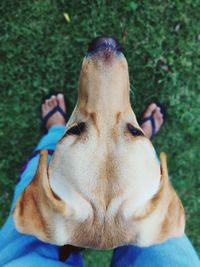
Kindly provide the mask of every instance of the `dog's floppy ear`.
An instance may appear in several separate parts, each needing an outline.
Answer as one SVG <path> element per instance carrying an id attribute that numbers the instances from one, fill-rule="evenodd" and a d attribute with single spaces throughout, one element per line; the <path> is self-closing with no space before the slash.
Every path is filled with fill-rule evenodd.
<path id="1" fill-rule="evenodd" d="M 169 179 L 168 174 L 167 161 L 167 157 L 165 153 L 163 152 L 161 152 L 160 155 L 160 163 L 161 169 L 162 179 L 168 180 Z"/>
<path id="2" fill-rule="evenodd" d="M 162 179 L 160 192 L 162 192 L 162 197 L 163 195 L 162 202 L 163 200 L 167 204 L 166 209 L 166 213 L 162 224 L 161 231 L 161 235 L 163 238 L 167 236 L 168 237 L 172 237 L 179 236 L 183 235 L 185 226 L 185 213 L 181 201 L 178 196 L 174 189 L 169 180 L 168 174 L 167 163 L 167 159 L 166 154 L 162 152 L 160 156 Z M 163 209 L 163 214 L 164 212 L 164 207 Z"/>
<path id="3" fill-rule="evenodd" d="M 55 226 L 53 218 L 58 217 L 55 215 L 65 214 L 65 204 L 52 190 L 49 183 L 47 167 L 47 162 L 48 154 L 47 150 L 42 150 L 40 153 L 40 157 L 39 162 L 35 176 L 29 185 L 25 189 L 21 194 L 19 198 L 16 203 L 16 205 L 12 214 L 17 230 L 22 233 L 31 234 L 36 236 L 43 241 L 47 241 L 51 243 L 55 239 L 53 235 Z"/>

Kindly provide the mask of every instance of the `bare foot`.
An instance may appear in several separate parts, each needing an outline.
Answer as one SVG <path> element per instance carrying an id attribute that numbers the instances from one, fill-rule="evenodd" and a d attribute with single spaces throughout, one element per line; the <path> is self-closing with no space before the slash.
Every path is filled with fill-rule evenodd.
<path id="1" fill-rule="evenodd" d="M 57 96 L 53 95 L 48 99 L 46 99 L 44 103 L 42 105 L 42 118 L 44 118 L 52 109 L 58 105 L 65 113 L 66 111 L 66 106 L 63 94 L 58 94 Z M 66 124 L 66 120 L 64 118 L 59 112 L 55 112 L 48 120 L 46 125 L 45 125 L 47 129 L 48 129 L 54 125 L 64 125 Z"/>
<path id="2" fill-rule="evenodd" d="M 160 106 L 159 108 L 155 103 L 151 103 L 147 108 L 145 112 L 144 113 L 143 118 L 147 117 L 153 114 L 153 115 L 155 122 L 156 134 L 159 131 L 164 121 L 163 119 L 163 115 L 160 110 Z M 149 120 L 140 125 L 140 126 L 143 130 L 146 136 L 150 139 L 151 139 L 152 135 L 152 128 L 151 121 Z"/>

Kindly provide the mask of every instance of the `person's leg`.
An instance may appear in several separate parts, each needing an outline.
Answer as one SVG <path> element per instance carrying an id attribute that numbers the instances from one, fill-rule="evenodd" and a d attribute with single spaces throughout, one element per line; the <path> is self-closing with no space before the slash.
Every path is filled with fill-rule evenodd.
<path id="1" fill-rule="evenodd" d="M 200 267 L 199 261 L 195 251 L 187 237 L 185 236 L 178 238 L 173 238 L 161 244 L 143 248 L 132 245 L 124 246 L 116 248 L 114 251 L 111 263 L 111 267 L 168 267 L 187 267 L 191 266 L 196 267 Z M 151 103 L 147 108 L 143 116 L 145 118 L 153 115 L 155 123 L 155 132 L 158 133 L 164 121 L 163 116 L 159 107 L 155 103 Z M 147 121 L 142 123 L 141 127 L 148 138 L 151 139 L 152 133 L 152 128 L 151 121 Z"/>
<path id="2" fill-rule="evenodd" d="M 163 243 L 156 245 L 148 247 L 142 248 L 132 245 L 124 246 L 118 248 L 114 250 L 113 256 L 111 264 L 111 267 L 191 267 L 189 266 L 196 267 L 200 267 L 200 262 L 196 253 L 192 245 L 185 235 L 178 238 L 174 238 L 170 239 Z"/>
<path id="3" fill-rule="evenodd" d="M 19 177 L 18 182 L 15 188 L 14 197 L 12 207 L 13 208 L 16 200 L 25 187 L 30 183 L 36 172 L 37 167 L 39 158 L 39 151 L 43 149 L 49 149 L 49 161 L 52 154 L 55 149 L 57 143 L 63 134 L 64 134 L 66 122 L 64 118 L 59 112 L 55 112 L 48 120 L 45 125 L 47 132 L 41 139 L 36 147 L 33 152 L 33 153 L 28 159 L 23 167 Z M 57 106 L 59 106 L 66 113 L 66 107 L 64 97 L 61 93 L 56 96 L 51 96 L 51 98 L 46 100 L 45 101 L 42 106 L 42 118 L 46 117 L 47 114 Z"/>
<path id="4" fill-rule="evenodd" d="M 12 267 L 21 266 L 44 266 L 48 267 L 52 266 L 59 267 L 65 266 L 72 267 L 83 266 L 83 259 L 79 253 L 71 253 L 67 260 L 63 263 L 59 261 L 59 247 L 51 244 L 47 244 L 30 235 L 21 234 L 16 230 L 11 214 L 0 231 L 0 266 L 8 266 Z M 39 158 L 39 154 L 35 152 L 45 148 L 51 151 L 55 149 L 56 144 L 63 134 L 65 129 L 65 121 L 62 115 L 57 112 L 51 116 L 47 122 L 46 127 L 48 131 L 46 135 L 42 137 L 35 150 L 33 157 L 29 160 L 22 173 L 19 181 L 16 186 L 11 211 L 13 210 L 16 200 L 25 187 L 30 183 L 35 174 L 37 167 Z M 66 109 L 63 95 L 56 96 L 53 96 L 42 105 L 42 116 L 44 117 L 58 104 L 65 113 Z M 50 154 L 49 159 L 50 161 L 51 155 Z"/>

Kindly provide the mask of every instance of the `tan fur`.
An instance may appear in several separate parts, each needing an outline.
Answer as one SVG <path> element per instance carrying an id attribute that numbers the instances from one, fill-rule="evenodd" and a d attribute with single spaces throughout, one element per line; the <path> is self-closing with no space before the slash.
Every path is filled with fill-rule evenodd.
<path id="1" fill-rule="evenodd" d="M 20 197 L 17 201 L 13 214 L 16 226 L 20 232 L 21 231 L 38 236 L 40 236 L 42 240 L 49 240 L 51 237 L 51 232 L 48 228 L 48 223 L 54 215 L 56 213 L 63 214 L 65 205 L 61 200 L 51 189 L 49 185 L 47 174 L 47 159 L 48 155 L 47 150 L 42 150 L 40 154 L 40 159 L 38 168 L 35 176 L 31 182 L 23 192 Z"/>
<path id="2" fill-rule="evenodd" d="M 59 245 L 69 244 L 77 246 L 97 248 L 111 248 L 125 244 L 134 244 L 142 246 L 146 246 L 162 242 L 171 237 L 182 235 L 184 231 L 185 220 L 183 207 L 168 178 L 166 158 L 165 154 L 161 154 L 159 166 L 154 149 L 150 141 L 144 136 L 132 136 L 127 127 L 127 122 L 141 130 L 131 107 L 129 97 L 129 79 L 127 62 L 123 55 L 117 55 L 113 52 L 106 56 L 100 52 L 96 56 L 84 58 L 79 83 L 79 95 L 77 104 L 71 117 L 66 126 L 66 131 L 73 126 L 81 122 L 86 122 L 86 130 L 80 136 L 67 135 L 66 132 L 58 143 L 49 167 L 47 167 L 47 152 L 42 150 L 37 172 L 33 180 L 27 187 L 18 199 L 13 215 L 16 226 L 20 232 L 32 234 L 45 241 Z"/>

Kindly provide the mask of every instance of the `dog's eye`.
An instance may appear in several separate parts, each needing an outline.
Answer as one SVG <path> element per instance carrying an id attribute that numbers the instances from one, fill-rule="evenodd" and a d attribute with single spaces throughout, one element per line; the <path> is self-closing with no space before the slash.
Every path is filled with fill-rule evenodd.
<path id="1" fill-rule="evenodd" d="M 72 127 L 67 131 L 65 135 L 80 135 L 85 129 L 85 124 L 86 123 L 83 122 L 79 123 L 76 125 Z"/>
<path id="2" fill-rule="evenodd" d="M 127 126 L 128 129 L 133 136 L 144 136 L 143 132 L 139 129 L 134 127 L 132 124 L 128 123 Z"/>

